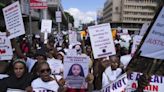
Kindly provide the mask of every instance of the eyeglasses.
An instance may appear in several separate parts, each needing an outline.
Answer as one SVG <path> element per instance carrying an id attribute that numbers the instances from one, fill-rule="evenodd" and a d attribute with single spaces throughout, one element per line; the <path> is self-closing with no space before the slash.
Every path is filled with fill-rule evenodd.
<path id="1" fill-rule="evenodd" d="M 46 73 L 44 72 L 50 73 L 51 69 L 43 69 L 39 71 L 41 72 L 39 73 Z"/>

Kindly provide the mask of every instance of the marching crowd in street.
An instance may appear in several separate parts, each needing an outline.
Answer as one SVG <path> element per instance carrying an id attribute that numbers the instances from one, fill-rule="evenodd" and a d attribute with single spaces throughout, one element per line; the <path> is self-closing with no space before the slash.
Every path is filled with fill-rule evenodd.
<path id="1" fill-rule="evenodd" d="M 116 80 L 119 76 L 125 72 L 125 69 L 129 61 L 125 58 L 126 59 L 121 59 L 121 56 L 129 55 L 127 56 L 131 57 L 130 52 L 127 48 L 121 46 L 120 44 L 121 40 L 118 34 L 113 42 L 115 43 L 116 55 L 111 56 L 98 59 L 94 59 L 91 45 L 89 36 L 88 36 L 79 42 L 70 45 L 66 36 L 61 46 L 60 47 L 58 43 L 53 36 L 49 36 L 48 39 L 48 43 L 44 44 L 39 34 L 33 36 L 32 44 L 31 45 L 26 36 L 22 36 L 19 40 L 13 39 L 12 42 L 14 49 L 13 51 L 14 53 L 13 59 L 9 61 L 5 60 L 0 62 L 0 92 L 5 92 L 9 90 L 23 90 L 28 92 L 32 92 L 33 89 L 38 88 L 42 88 L 53 92 L 92 92 L 95 90 L 100 90 L 104 87 Z M 68 49 L 75 49 L 77 53 L 78 56 L 87 56 L 90 58 L 88 64 L 89 62 L 89 65 L 88 74 L 84 80 L 79 82 L 83 82 L 83 81 L 87 82 L 87 87 L 85 87 L 85 85 L 78 84 L 78 83 L 74 85 L 74 87 L 67 85 L 70 84 L 66 82 L 63 76 L 64 68 L 65 68 L 63 65 L 64 61 L 64 57 L 68 52 L 69 54 Z M 78 64 L 77 64 L 73 66 L 72 67 L 69 73 L 73 75 L 73 79 L 74 77 L 79 75 L 82 70 Z M 77 90 L 76 86 L 80 86 L 80 90 L 79 87 Z"/>

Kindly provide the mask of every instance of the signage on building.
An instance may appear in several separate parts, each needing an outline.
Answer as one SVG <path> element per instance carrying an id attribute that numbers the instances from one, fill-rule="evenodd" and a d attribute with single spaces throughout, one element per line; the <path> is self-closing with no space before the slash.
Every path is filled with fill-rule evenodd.
<path id="1" fill-rule="evenodd" d="M 30 5 L 31 9 L 47 9 L 47 0 L 30 0 Z"/>

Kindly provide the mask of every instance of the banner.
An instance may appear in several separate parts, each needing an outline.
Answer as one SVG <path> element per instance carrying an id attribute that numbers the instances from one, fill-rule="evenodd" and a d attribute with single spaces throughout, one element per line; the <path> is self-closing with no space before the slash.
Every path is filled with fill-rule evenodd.
<path id="1" fill-rule="evenodd" d="M 128 81 L 127 74 L 126 73 L 124 74 L 118 78 L 116 78 L 118 79 L 109 85 L 105 87 L 100 91 L 103 92 L 123 92 L 126 87 L 127 87 Z"/>
<path id="2" fill-rule="evenodd" d="M 163 92 L 164 90 L 164 77 L 160 76 L 153 75 L 151 78 L 150 83 L 150 85 L 146 87 L 145 86 L 144 92 Z M 139 78 L 142 74 L 143 73 L 132 72 L 134 73 L 129 74 L 128 77 L 128 85 L 126 89 L 126 92 L 131 92 L 137 89 L 138 83 L 137 82 Z"/>
<path id="3" fill-rule="evenodd" d="M 88 74 L 89 68 L 88 69 L 89 65 L 89 57 L 85 56 L 65 56 L 64 59 L 64 77 L 66 81 L 66 86 L 69 88 L 85 89 L 87 88 L 87 84 L 85 80 L 85 79 Z"/>
<path id="4" fill-rule="evenodd" d="M 25 34 L 25 32 L 22 16 L 19 2 L 18 1 L 14 3 L 4 8 L 3 7 L 3 12 L 5 20 L 5 22 L 7 30 L 8 32 L 9 30 L 10 34 L 9 38 L 11 39 L 19 36 Z"/>
<path id="5" fill-rule="evenodd" d="M 9 40 L 6 36 L 6 33 L 1 33 L 0 31 L 0 60 L 11 60 L 13 56 L 13 53 L 11 45 L 10 38 Z"/>
<path id="6" fill-rule="evenodd" d="M 33 9 L 47 9 L 48 8 L 47 5 L 47 0 L 30 0 L 30 7 Z"/>
<path id="7" fill-rule="evenodd" d="M 112 36 L 111 28 L 109 23 L 105 23 L 107 24 L 104 24 L 93 26 L 88 27 L 89 31 L 89 33 L 91 41 L 93 51 L 94 57 L 95 59 L 99 58 L 106 57 L 113 55 L 117 54 L 116 53 L 114 44 Z"/>
<path id="8" fill-rule="evenodd" d="M 164 30 L 163 32 L 164 26 L 164 7 L 163 7 L 160 12 L 151 29 L 144 42 L 142 46 L 141 47 L 141 56 L 152 58 L 159 59 L 164 59 Z"/>
<path id="9" fill-rule="evenodd" d="M 134 36 L 133 40 L 132 51 L 131 49 L 131 53 L 133 56 L 135 52 L 140 44 L 141 41 L 143 37 L 138 35 Z"/>

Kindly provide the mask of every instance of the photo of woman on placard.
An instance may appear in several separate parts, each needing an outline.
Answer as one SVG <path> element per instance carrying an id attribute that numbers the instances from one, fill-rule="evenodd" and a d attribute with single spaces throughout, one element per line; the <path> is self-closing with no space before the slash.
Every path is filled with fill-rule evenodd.
<path id="1" fill-rule="evenodd" d="M 79 64 L 73 64 L 70 68 L 68 74 L 66 78 L 66 84 L 68 88 L 85 89 L 86 87 L 86 85 L 84 73 L 82 66 Z"/>

